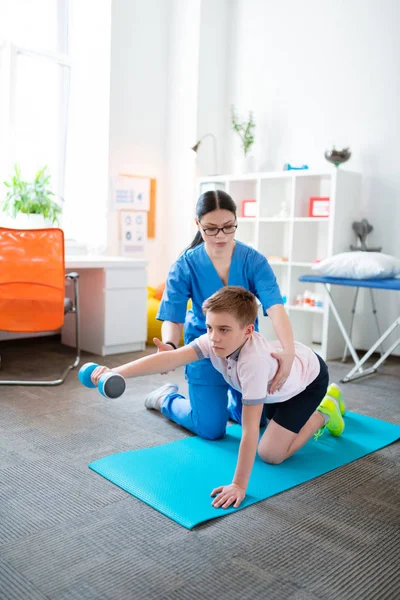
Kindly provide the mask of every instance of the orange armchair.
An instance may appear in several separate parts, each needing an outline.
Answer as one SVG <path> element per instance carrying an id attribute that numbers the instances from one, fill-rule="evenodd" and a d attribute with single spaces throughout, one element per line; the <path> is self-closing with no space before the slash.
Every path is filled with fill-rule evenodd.
<path id="1" fill-rule="evenodd" d="M 0 330 L 15 332 L 40 332 L 57 330 L 63 325 L 65 314 L 74 312 L 76 329 L 76 356 L 72 365 L 68 366 L 60 378 L 52 381 L 0 380 L 0 385 L 58 385 L 63 383 L 69 371 L 77 366 L 80 361 L 79 332 L 79 312 L 78 273 L 65 274 L 64 251 L 64 235 L 61 229 L 54 228 L 34 230 L 9 229 L 0 227 Z M 73 300 L 65 297 L 65 279 L 73 281 L 74 287 Z"/>

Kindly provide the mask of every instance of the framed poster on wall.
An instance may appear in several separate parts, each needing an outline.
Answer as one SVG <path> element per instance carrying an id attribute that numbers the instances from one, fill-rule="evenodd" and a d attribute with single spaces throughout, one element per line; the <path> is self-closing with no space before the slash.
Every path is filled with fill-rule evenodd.
<path id="1" fill-rule="evenodd" d="M 147 212 L 143 211 L 136 211 L 120 210 L 120 253 L 122 256 L 143 258 L 145 256 L 147 239 Z"/>
<path id="2" fill-rule="evenodd" d="M 151 177 L 126 173 L 120 173 L 114 180 L 114 206 L 115 210 L 135 210 L 147 212 L 147 239 L 153 239 L 156 237 L 156 196 L 157 184 L 156 179 Z"/>

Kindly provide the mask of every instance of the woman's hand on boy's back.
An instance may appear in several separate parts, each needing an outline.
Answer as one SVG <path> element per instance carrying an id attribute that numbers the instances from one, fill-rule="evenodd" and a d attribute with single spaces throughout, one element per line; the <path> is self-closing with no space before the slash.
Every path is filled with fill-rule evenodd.
<path id="1" fill-rule="evenodd" d="M 278 361 L 278 369 L 274 377 L 269 386 L 268 393 L 272 394 L 282 388 L 288 378 L 289 377 L 294 358 L 294 354 L 286 351 L 271 353 L 271 356 Z"/>
<path id="2" fill-rule="evenodd" d="M 234 483 L 224 486 L 220 486 L 216 488 L 211 492 L 211 496 L 216 498 L 212 502 L 212 506 L 217 508 L 221 507 L 225 509 L 229 507 L 233 504 L 233 508 L 238 508 L 244 499 L 246 495 L 246 490 Z"/>

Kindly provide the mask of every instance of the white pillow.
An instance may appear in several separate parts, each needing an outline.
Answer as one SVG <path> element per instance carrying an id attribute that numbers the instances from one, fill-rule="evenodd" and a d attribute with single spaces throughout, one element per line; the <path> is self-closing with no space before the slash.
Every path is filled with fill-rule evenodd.
<path id="1" fill-rule="evenodd" d="M 338 254 L 333 256 L 313 265 L 312 269 L 322 275 L 331 277 L 357 279 L 380 279 L 393 278 L 400 274 L 400 259 L 392 256 L 377 252 L 354 251 Z"/>

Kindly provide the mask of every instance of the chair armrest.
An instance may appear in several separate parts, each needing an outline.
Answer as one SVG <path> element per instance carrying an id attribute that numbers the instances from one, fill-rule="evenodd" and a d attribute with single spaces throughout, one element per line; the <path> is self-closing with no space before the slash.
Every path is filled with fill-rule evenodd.
<path id="1" fill-rule="evenodd" d="M 70 272 L 72 273 L 67 273 L 65 276 L 66 279 L 75 280 L 79 278 L 79 273 L 75 272 Z"/>

